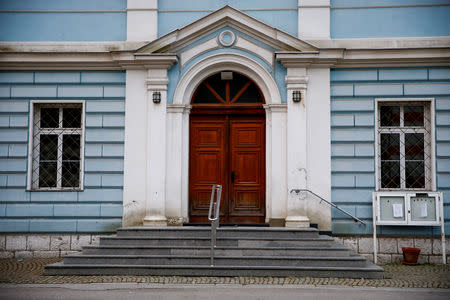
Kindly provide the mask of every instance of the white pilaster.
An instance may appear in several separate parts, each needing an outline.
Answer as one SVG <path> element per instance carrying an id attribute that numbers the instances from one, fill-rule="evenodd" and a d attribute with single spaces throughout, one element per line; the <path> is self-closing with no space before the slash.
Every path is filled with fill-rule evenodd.
<path id="1" fill-rule="evenodd" d="M 145 200 L 146 190 L 146 170 L 143 166 L 143 162 L 147 160 L 147 155 L 145 143 L 147 139 L 147 128 L 145 125 L 147 121 L 147 104 L 151 104 L 147 102 L 147 91 L 145 82 L 147 77 L 147 72 L 144 70 L 126 70 L 126 82 L 125 129 L 124 158 L 124 180 L 123 203 L 123 227 L 141 225 L 144 217 L 146 204 Z"/>
<path id="2" fill-rule="evenodd" d="M 167 104 L 167 163 L 166 170 L 167 174 L 166 189 L 166 215 L 177 219 L 177 220 L 182 222 L 182 166 L 183 146 L 182 142 L 183 128 L 183 113 L 185 109 L 185 105 L 175 104 Z"/>
<path id="3" fill-rule="evenodd" d="M 330 39 L 330 0 L 298 0 L 298 37 L 301 39 Z"/>
<path id="4" fill-rule="evenodd" d="M 286 104 L 269 104 L 264 106 L 266 110 L 266 194 L 267 204 L 266 209 L 268 222 L 272 219 L 284 219 L 286 215 L 287 188 L 286 179 Z"/>
<path id="5" fill-rule="evenodd" d="M 166 140 L 167 90 L 168 78 L 166 69 L 149 69 L 147 75 L 147 137 L 146 141 L 147 155 L 146 167 L 147 171 L 146 186 L 147 186 L 146 195 L 146 215 L 143 221 L 143 226 L 163 226 L 167 225 L 166 210 Z M 153 92 L 161 92 L 161 103 L 153 103 Z"/>
<path id="6" fill-rule="evenodd" d="M 330 68 L 311 68 L 307 70 L 309 79 L 306 102 L 308 115 L 307 120 L 307 128 L 308 132 L 307 136 L 308 170 L 308 188 L 325 199 L 331 202 L 331 161 L 330 98 Z M 319 230 L 327 231 L 331 231 L 331 207 L 313 196 L 309 195 L 307 210 L 311 223 L 319 224 Z"/>
<path id="7" fill-rule="evenodd" d="M 308 106 L 306 101 L 307 95 L 306 91 L 308 80 L 305 68 L 287 68 L 286 85 L 287 83 L 287 103 L 288 107 L 287 120 L 287 175 L 288 195 L 286 225 L 288 227 L 309 227 L 310 223 L 307 214 L 307 200 L 306 193 L 296 193 L 292 190 L 301 189 L 308 189 L 308 171 L 307 140 L 308 125 L 307 118 L 307 110 Z M 292 95 L 295 90 L 301 91 L 301 102 L 293 102 Z"/>
<path id="8" fill-rule="evenodd" d="M 151 41 L 157 38 L 157 25 L 158 23 L 157 18 L 158 0 L 127 0 L 127 41 Z"/>

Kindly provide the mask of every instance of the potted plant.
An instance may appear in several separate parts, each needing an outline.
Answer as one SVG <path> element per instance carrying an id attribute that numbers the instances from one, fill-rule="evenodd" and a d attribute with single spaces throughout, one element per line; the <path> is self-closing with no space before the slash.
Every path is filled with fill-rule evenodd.
<path id="1" fill-rule="evenodd" d="M 406 247 L 402 247 L 403 255 L 403 257 L 402 264 L 407 265 L 417 265 L 418 257 L 420 253 L 420 249 L 416 248 Z"/>

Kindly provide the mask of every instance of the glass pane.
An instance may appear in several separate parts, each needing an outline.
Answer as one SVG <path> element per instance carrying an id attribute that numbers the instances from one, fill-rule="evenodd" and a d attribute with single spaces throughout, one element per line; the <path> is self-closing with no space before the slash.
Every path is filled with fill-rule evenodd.
<path id="1" fill-rule="evenodd" d="M 382 161 L 381 164 L 381 184 L 382 188 L 400 188 L 400 163 L 399 161 L 395 162 L 386 162 Z"/>
<path id="2" fill-rule="evenodd" d="M 380 126 L 400 126 L 400 107 L 398 106 L 381 106 L 380 109 Z"/>
<path id="3" fill-rule="evenodd" d="M 40 119 L 40 127 L 43 128 L 58 128 L 59 126 L 59 108 L 44 108 L 44 107 L 40 109 L 41 114 Z"/>
<path id="4" fill-rule="evenodd" d="M 77 108 L 63 108 L 63 128 L 81 128 L 81 116 L 82 112 L 81 107 Z"/>
<path id="5" fill-rule="evenodd" d="M 204 84 L 201 84 L 201 85 L 197 90 L 194 96 L 193 103 L 198 104 L 219 104 L 221 103 L 211 92 Z"/>
<path id="6" fill-rule="evenodd" d="M 80 135 L 63 135 L 63 155 L 62 159 L 65 160 L 79 160 L 80 158 Z"/>
<path id="7" fill-rule="evenodd" d="M 57 185 L 57 162 L 40 162 L 39 173 L 39 187 L 56 187 Z"/>
<path id="8" fill-rule="evenodd" d="M 221 77 L 221 73 L 219 73 L 212 76 L 207 79 L 207 82 L 213 89 L 222 99 L 226 101 L 226 92 L 225 88 L 226 84 L 227 81 L 230 82 L 229 80 L 222 80 Z M 235 75 L 235 74 L 236 73 L 232 74 Z"/>
<path id="9" fill-rule="evenodd" d="M 80 163 L 78 162 L 63 162 L 62 165 L 62 187 L 79 187 Z"/>
<path id="10" fill-rule="evenodd" d="M 404 109 L 404 126 L 423 126 L 424 124 L 424 106 L 405 106 Z"/>
<path id="11" fill-rule="evenodd" d="M 405 162 L 406 168 L 405 172 L 406 180 L 406 188 L 425 188 L 425 175 L 424 162 L 422 161 L 407 161 Z"/>
<path id="12" fill-rule="evenodd" d="M 235 103 L 260 103 L 264 102 L 262 100 L 263 98 L 259 90 L 256 86 L 255 84 L 251 83 L 249 87 L 245 90 Z"/>
<path id="13" fill-rule="evenodd" d="M 40 135 L 40 161 L 45 160 L 43 161 L 50 160 L 57 160 L 58 148 L 58 136 L 56 135 Z"/>
<path id="14" fill-rule="evenodd" d="M 405 159 L 408 160 L 424 160 L 424 134 L 422 133 L 406 133 L 405 136 Z"/>
<path id="15" fill-rule="evenodd" d="M 400 158 L 400 135 L 398 134 L 382 134 L 380 135 L 381 143 L 381 159 L 384 160 L 399 160 Z"/>

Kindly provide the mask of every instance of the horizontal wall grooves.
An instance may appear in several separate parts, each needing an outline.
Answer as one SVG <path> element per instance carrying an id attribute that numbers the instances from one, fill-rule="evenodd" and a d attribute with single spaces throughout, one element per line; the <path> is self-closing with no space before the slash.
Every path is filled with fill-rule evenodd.
<path id="1" fill-rule="evenodd" d="M 25 72 L 0 72 L 0 157 L 0 231 L 7 232 L 111 232 L 121 225 L 122 209 L 124 139 L 125 113 L 125 72 L 88 71 L 84 72 Z M 69 100 L 85 100 L 84 163 L 84 189 L 80 191 L 27 191 L 28 147 L 29 138 L 28 134 L 30 103 L 32 99 L 55 100 L 63 102 Z"/>
<path id="2" fill-rule="evenodd" d="M 332 187 L 332 201 L 340 207 L 368 223 L 366 227 L 354 223 L 351 218 L 333 208 L 333 234 L 372 234 L 372 194 L 375 189 L 376 180 L 375 173 L 375 98 L 435 98 L 436 177 L 437 191 L 444 191 L 444 215 L 446 219 L 450 219 L 450 74 L 450 68 L 402 68 L 400 69 L 336 69 L 331 71 L 331 165 Z M 424 228 L 420 227 L 382 226 L 381 234 L 405 235 L 430 234 L 439 234 L 439 228 L 430 227 Z M 450 231 L 450 226 L 447 221 L 446 229 Z"/>

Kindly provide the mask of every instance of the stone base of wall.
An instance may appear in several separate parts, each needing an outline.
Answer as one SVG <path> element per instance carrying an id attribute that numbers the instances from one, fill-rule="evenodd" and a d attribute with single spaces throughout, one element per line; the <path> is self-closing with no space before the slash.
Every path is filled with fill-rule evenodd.
<path id="1" fill-rule="evenodd" d="M 396 263 L 400 263 L 403 258 L 402 251 L 402 247 L 411 247 L 418 248 L 421 250 L 418 261 L 420 263 L 442 264 L 442 243 L 440 238 L 424 237 L 377 237 L 378 245 L 377 264 Z M 373 240 L 372 236 L 333 236 L 335 240 L 347 246 L 363 256 L 367 259 L 373 262 Z M 446 242 L 446 256 L 447 264 L 450 264 L 450 241 L 447 237 Z"/>
<path id="2" fill-rule="evenodd" d="M 91 245 L 98 245 L 99 239 L 99 235 L 85 234 L 87 235 L 74 235 L 30 234 L 26 235 L 22 234 L 8 234 L 6 235 L 0 235 L 0 258 L 29 258 L 34 257 L 39 258 L 62 257 L 66 255 L 79 252 L 82 248 L 82 246 Z"/>
<path id="3" fill-rule="evenodd" d="M 0 235 L 0 258 L 27 258 L 34 257 L 39 258 L 60 257 L 81 251 L 82 246 L 91 245 L 98 245 L 100 235 L 94 235 L 90 234 L 82 235 L 68 235 L 30 234 L 26 235 L 22 234 L 7 234 L 5 235 Z M 441 238 L 417 237 L 378 237 L 378 264 L 395 263 L 400 263 L 402 259 L 402 247 L 413 247 L 418 248 L 422 251 L 419 256 L 419 263 L 425 263 L 442 264 Z M 373 262 L 373 241 L 372 236 L 334 236 L 335 240 L 343 244 L 357 252 L 369 260 Z M 447 264 L 450 264 L 450 239 L 446 239 Z"/>

